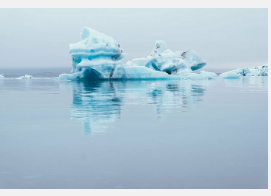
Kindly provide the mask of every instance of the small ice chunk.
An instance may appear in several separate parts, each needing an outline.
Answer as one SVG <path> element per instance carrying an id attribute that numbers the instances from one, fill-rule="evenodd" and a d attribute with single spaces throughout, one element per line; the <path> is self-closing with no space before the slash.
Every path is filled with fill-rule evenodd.
<path id="1" fill-rule="evenodd" d="M 61 74 L 57 77 L 54 79 L 59 80 L 72 80 L 70 81 L 75 80 L 76 80 L 76 79 L 78 76 L 79 75 L 75 73 L 71 74 L 68 74 L 64 73 L 62 74 Z"/>
<path id="2" fill-rule="evenodd" d="M 233 79 L 240 78 L 240 76 L 242 76 L 234 71 L 227 71 L 229 72 L 225 72 L 219 75 L 221 77 L 228 79 Z"/>
<path id="3" fill-rule="evenodd" d="M 199 75 L 203 78 L 206 79 L 213 79 L 217 77 L 218 75 L 216 73 L 212 72 L 205 71 L 201 71 Z"/>
<path id="4" fill-rule="evenodd" d="M 213 72 L 203 71 L 202 71 L 199 73 L 194 73 L 190 71 L 191 72 L 182 72 L 178 75 L 181 76 L 183 78 L 194 80 L 198 80 L 211 79 L 217 78 L 217 74 Z"/>
<path id="5" fill-rule="evenodd" d="M 3 74 L 0 74 L 0 79 L 4 79 L 5 78 Z"/>
<path id="6" fill-rule="evenodd" d="M 247 68 L 241 68 L 233 70 L 231 71 L 234 72 L 240 75 L 241 76 L 268 76 L 268 66 L 267 64 L 263 64 L 265 65 L 255 67 Z M 226 71 L 225 73 L 227 73 Z"/>
<path id="7" fill-rule="evenodd" d="M 34 78 L 30 75 L 25 74 L 24 76 L 21 76 L 15 79 L 30 79 Z"/>

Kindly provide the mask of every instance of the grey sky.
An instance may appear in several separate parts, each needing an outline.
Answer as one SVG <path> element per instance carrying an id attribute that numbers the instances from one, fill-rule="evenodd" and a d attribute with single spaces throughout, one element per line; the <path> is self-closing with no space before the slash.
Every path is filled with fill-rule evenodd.
<path id="1" fill-rule="evenodd" d="M 0 9 L 0 57 L 1 59 L 0 68 L 63 67 L 71 67 L 70 56 L 68 52 L 70 43 L 78 42 L 80 37 L 80 32 L 83 26 L 89 27 L 113 37 L 129 55 L 122 60 L 124 63 L 133 58 L 144 57 L 148 56 L 154 46 L 156 40 L 161 39 L 167 43 L 168 48 L 174 51 L 179 50 L 184 51 L 190 49 L 194 49 L 201 57 L 207 61 L 206 69 L 231 69 L 242 67 L 257 66 L 267 62 L 268 58 L 268 9 Z"/>

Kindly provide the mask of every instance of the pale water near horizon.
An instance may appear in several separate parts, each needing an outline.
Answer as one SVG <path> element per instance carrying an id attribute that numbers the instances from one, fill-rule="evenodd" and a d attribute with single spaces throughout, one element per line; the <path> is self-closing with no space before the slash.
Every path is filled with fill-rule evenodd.
<path id="1" fill-rule="evenodd" d="M 156 188 L 230 188 L 234 189 L 245 188 L 268 188 L 268 77 L 243 77 L 239 79 L 190 80 L 179 80 L 77 82 L 59 81 L 48 79 L 32 79 L 28 80 L 0 79 L 0 188 Z"/>

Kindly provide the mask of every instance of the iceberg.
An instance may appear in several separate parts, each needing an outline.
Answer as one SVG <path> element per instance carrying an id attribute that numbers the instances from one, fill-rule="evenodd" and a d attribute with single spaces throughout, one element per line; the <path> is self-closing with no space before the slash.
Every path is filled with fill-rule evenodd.
<path id="1" fill-rule="evenodd" d="M 241 68 L 234 70 L 222 73 L 220 76 L 224 78 L 239 78 L 241 76 L 268 76 L 268 64 L 264 64 L 264 65 L 248 68 Z"/>
<path id="2" fill-rule="evenodd" d="M 177 74 L 184 71 L 194 71 L 199 69 L 205 66 L 206 65 L 206 61 L 201 59 L 196 53 L 195 51 L 191 50 L 189 50 L 185 52 L 178 51 L 174 52 L 168 49 L 166 44 L 163 40 L 160 40 L 156 41 L 155 47 L 152 52 L 148 57 L 144 58 L 137 58 L 130 61 L 126 63 L 130 65 L 144 66 L 150 68 L 157 71 L 161 71 L 165 72 L 169 74 Z"/>
<path id="3" fill-rule="evenodd" d="M 150 55 L 145 58 L 136 58 L 124 64 L 120 61 L 126 54 L 120 46 L 120 44 L 111 37 L 90 28 L 84 27 L 81 33 L 81 39 L 79 42 L 69 45 L 70 47 L 69 53 L 71 54 L 72 66 L 71 74 L 61 74 L 55 79 L 64 80 L 87 80 L 128 79 L 175 79 L 196 77 L 192 72 L 206 66 L 206 61 L 200 58 L 195 51 L 191 50 L 184 52 L 179 51 L 173 52 L 167 48 L 166 43 L 161 40 L 156 41 L 155 46 Z M 212 75 L 208 73 L 203 73 L 197 78 L 208 78 Z"/>
<path id="4" fill-rule="evenodd" d="M 3 74 L 0 74 L 0 79 L 4 79 L 5 78 Z"/>

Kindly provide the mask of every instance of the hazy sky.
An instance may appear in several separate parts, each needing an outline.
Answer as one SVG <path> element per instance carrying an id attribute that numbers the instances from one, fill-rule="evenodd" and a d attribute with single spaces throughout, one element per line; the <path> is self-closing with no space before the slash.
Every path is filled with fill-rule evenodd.
<path id="1" fill-rule="evenodd" d="M 161 39 L 167 43 L 168 48 L 174 51 L 193 49 L 207 62 L 206 68 L 231 69 L 242 67 L 257 66 L 267 62 L 268 58 L 268 9 L 181 9 L 176 9 L 0 9 L 0 57 L 1 59 L 0 68 L 63 67 L 71 68 L 71 62 L 69 52 L 69 43 L 74 43 L 79 41 L 82 27 L 87 26 L 112 37 L 117 41 L 128 55 L 122 61 L 124 63 L 133 58 L 144 57 L 148 56 L 153 48 L 156 40 Z"/>

